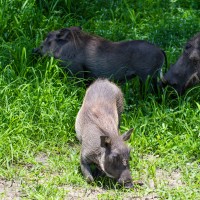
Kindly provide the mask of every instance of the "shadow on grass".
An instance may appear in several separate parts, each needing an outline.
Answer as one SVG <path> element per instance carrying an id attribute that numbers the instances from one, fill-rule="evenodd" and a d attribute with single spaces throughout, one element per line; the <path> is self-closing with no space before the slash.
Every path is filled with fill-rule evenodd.
<path id="1" fill-rule="evenodd" d="M 105 190 L 115 190 L 128 191 L 132 189 L 137 189 L 143 185 L 144 184 L 140 181 L 133 181 L 134 186 L 132 187 L 134 188 L 126 188 L 119 184 L 116 180 L 111 178 L 107 176 L 106 175 L 103 171 L 99 170 L 95 165 L 91 165 L 91 168 L 92 174 L 94 178 L 94 182 L 89 184 L 91 184 L 91 186 L 99 187 Z M 79 173 L 82 174 L 80 166 L 78 168 Z"/>

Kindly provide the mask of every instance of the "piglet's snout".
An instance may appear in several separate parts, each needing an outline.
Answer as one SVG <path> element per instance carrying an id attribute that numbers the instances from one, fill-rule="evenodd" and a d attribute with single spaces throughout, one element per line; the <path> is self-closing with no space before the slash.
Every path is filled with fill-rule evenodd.
<path id="1" fill-rule="evenodd" d="M 133 187 L 133 184 L 131 174 L 129 169 L 127 169 L 123 171 L 119 179 L 118 180 L 118 184 L 119 182 L 122 186 L 123 184 L 125 188 L 129 188 Z"/>

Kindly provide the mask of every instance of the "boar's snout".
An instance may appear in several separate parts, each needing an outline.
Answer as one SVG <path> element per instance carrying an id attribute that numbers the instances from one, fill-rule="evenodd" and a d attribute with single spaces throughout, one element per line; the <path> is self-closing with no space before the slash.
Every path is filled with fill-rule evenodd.
<path id="1" fill-rule="evenodd" d="M 134 186 L 132 180 L 124 181 L 118 180 L 118 183 L 123 186 L 123 187 L 128 189 L 133 187 Z"/>
<path id="2" fill-rule="evenodd" d="M 133 188 L 133 183 L 132 182 L 128 182 L 124 184 L 124 187 L 128 189 L 131 188 Z"/>
<path id="3" fill-rule="evenodd" d="M 172 83 L 171 77 L 173 77 L 172 74 L 173 74 L 172 70 L 173 72 L 172 68 L 173 70 L 174 66 L 173 64 L 170 65 L 170 69 L 163 77 L 162 75 L 161 79 L 158 84 L 158 87 L 163 88 L 164 88 L 168 85 L 172 85 L 170 86 L 174 85 L 175 86 L 177 84 L 176 81 L 172 81 L 175 83 Z"/>
<path id="4" fill-rule="evenodd" d="M 123 171 L 120 177 L 117 182 L 122 185 L 126 188 L 132 188 L 133 186 L 132 178 L 131 177 L 130 170 L 129 169 L 125 169 L 127 170 Z"/>
<path id="5" fill-rule="evenodd" d="M 177 78 L 172 74 L 170 74 L 169 71 L 159 83 L 159 87 L 162 88 L 164 88 L 168 85 L 172 87 L 176 90 L 179 95 L 183 95 L 182 94 L 184 91 L 183 85 L 177 81 Z"/>
<path id="6" fill-rule="evenodd" d="M 197 51 L 199 50 L 193 50 L 189 56 L 189 58 L 192 62 L 197 63 L 200 59 L 200 52 Z"/>

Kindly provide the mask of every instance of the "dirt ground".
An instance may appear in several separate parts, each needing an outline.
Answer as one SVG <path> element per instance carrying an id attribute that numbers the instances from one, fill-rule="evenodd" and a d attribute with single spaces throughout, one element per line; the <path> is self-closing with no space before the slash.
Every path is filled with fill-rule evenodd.
<path id="1" fill-rule="evenodd" d="M 7 180 L 0 179 L 0 199 L 7 200 L 15 200 L 13 199 L 17 200 L 20 199 L 20 194 L 21 196 L 20 189 L 21 185 L 19 181 L 14 181 L 16 180 L 11 181 L 7 181 Z"/>
<path id="2" fill-rule="evenodd" d="M 67 194 L 65 198 L 67 200 L 79 200 L 77 199 L 86 200 L 90 199 L 97 200 L 99 195 L 107 194 L 107 190 L 99 187 L 93 188 L 90 189 L 86 188 L 77 187 L 69 185 L 62 185 L 64 186 L 60 186 L 60 188 L 66 190 Z M 157 169 L 156 174 L 154 179 L 149 179 L 148 183 L 146 184 L 150 191 L 154 191 L 155 188 L 156 190 L 156 185 L 163 183 L 164 184 L 170 188 L 173 188 L 178 187 L 183 185 L 183 184 L 181 180 L 181 173 L 178 171 L 174 171 L 170 174 L 166 171 L 161 169 Z M 21 199 L 22 196 L 23 198 L 22 187 L 20 181 L 16 180 L 11 180 L 0 179 L 0 199 L 7 200 L 16 200 Z M 139 200 L 147 200 L 160 199 L 158 195 L 154 192 L 151 192 L 141 197 L 135 196 L 131 196 L 134 194 L 130 193 L 126 193 L 123 197 L 124 200 L 132 200 L 130 199 Z M 41 163 L 44 165 L 48 165 L 48 159 L 46 155 L 44 154 L 40 154 L 36 157 L 36 161 Z M 153 158 L 148 158 L 149 161 Z M 148 179 L 146 178 L 144 177 L 144 179 Z M 110 195 L 110 190 L 109 193 Z M 114 196 L 114 191 L 113 194 Z"/>
<path id="3" fill-rule="evenodd" d="M 66 185 L 59 187 L 67 191 L 67 194 L 65 198 L 67 200 L 77 200 L 79 199 L 84 200 L 89 199 L 94 200 L 98 199 L 98 195 L 107 193 L 108 192 L 104 189 L 99 187 L 99 188 L 86 189 L 79 187 L 74 187 L 69 185 Z M 11 181 L 0 179 L 0 199 L 7 200 L 18 200 L 23 196 L 21 192 L 21 186 L 20 182 L 15 180 Z M 172 188 L 177 187 L 182 185 L 182 181 L 180 180 L 181 176 L 182 175 L 178 172 L 174 172 L 169 175 L 164 171 L 160 169 L 158 169 L 156 173 L 156 180 L 157 184 L 161 181 L 167 182 L 168 186 Z M 123 198 L 125 200 L 129 200 L 133 199 L 138 200 L 148 200 L 159 199 L 159 196 L 155 193 L 150 193 L 142 197 L 134 196 L 133 197 L 131 193 L 125 195 Z M 155 184 L 154 180 L 151 179 L 149 182 L 149 188 L 153 189 L 155 188 Z"/>

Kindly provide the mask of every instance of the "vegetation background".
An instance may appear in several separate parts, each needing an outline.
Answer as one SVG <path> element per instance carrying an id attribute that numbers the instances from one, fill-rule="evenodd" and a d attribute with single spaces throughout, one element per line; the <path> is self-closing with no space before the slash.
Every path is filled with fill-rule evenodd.
<path id="1" fill-rule="evenodd" d="M 125 110 L 122 121 L 121 132 L 133 126 L 135 130 L 129 144 L 133 149 L 130 163 L 133 180 L 143 180 L 144 186 L 129 190 L 118 187 L 114 181 L 108 178 L 100 178 L 92 185 L 87 184 L 81 174 L 79 164 L 79 156 L 80 146 L 75 136 L 74 124 L 76 115 L 82 102 L 86 88 L 82 81 L 74 77 L 69 77 L 57 64 L 53 58 L 42 58 L 34 60 L 31 53 L 33 48 L 38 46 L 45 37 L 49 31 L 72 26 L 82 26 L 84 31 L 101 36 L 114 41 L 136 39 L 143 39 L 154 43 L 166 51 L 169 63 L 174 63 L 180 55 L 186 41 L 200 30 L 200 3 L 196 0 L 95 0 L 80 1 L 64 0 L 0 0 L 0 199 L 7 199 L 143 199 L 200 199 L 200 87 L 191 88 L 185 95 L 180 97 L 173 91 L 166 88 L 159 97 L 148 93 L 144 98 L 140 97 L 137 79 L 132 80 L 122 86 L 126 102 Z M 172 94 L 177 96 L 172 99 Z"/>

